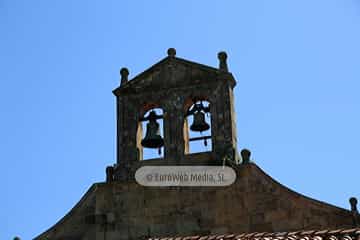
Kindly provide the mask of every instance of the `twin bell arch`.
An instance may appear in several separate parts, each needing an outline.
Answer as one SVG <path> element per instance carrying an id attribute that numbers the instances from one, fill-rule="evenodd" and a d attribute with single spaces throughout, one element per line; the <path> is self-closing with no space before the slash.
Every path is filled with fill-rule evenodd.
<path id="1" fill-rule="evenodd" d="M 129 80 L 129 71 L 125 68 L 121 69 L 121 85 L 112 92 L 116 95 L 117 107 L 117 163 L 115 167 L 119 173 L 116 177 L 121 178 L 134 172 L 139 167 L 143 165 L 190 164 L 198 165 L 205 164 L 220 164 L 225 154 L 231 155 L 229 159 L 237 160 L 237 144 L 233 89 L 237 83 L 228 69 L 226 60 L 228 56 L 223 52 L 218 53 L 219 63 L 219 69 L 176 57 L 176 51 L 169 49 L 168 56 L 140 74 Z M 184 136 L 184 127 L 189 109 L 193 104 L 200 101 L 205 101 L 209 103 L 208 111 L 211 117 L 211 139 L 212 147 L 210 152 L 188 154 L 187 150 L 186 136 Z M 145 135 L 139 129 L 139 124 L 144 118 L 146 113 L 152 109 L 162 109 L 164 152 L 164 159 L 156 159 L 149 161 L 142 161 L 142 147 L 140 137 Z"/>

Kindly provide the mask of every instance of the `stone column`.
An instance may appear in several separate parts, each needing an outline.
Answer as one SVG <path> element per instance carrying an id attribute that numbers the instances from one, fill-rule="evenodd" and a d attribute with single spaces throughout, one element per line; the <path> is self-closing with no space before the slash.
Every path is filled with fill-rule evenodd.
<path id="1" fill-rule="evenodd" d="M 178 94 L 174 94 L 166 101 L 166 110 L 164 118 L 164 126 L 165 134 L 164 132 L 165 150 L 165 160 L 173 162 L 174 161 L 182 161 L 184 154 L 184 149 L 183 128 L 184 124 L 183 101 L 183 97 L 176 95 Z"/>

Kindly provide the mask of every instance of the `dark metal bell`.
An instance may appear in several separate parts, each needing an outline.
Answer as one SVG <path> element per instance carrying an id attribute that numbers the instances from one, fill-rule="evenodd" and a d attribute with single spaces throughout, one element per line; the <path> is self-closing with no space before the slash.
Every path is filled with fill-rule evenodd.
<path id="1" fill-rule="evenodd" d="M 159 125 L 156 121 L 156 119 L 155 119 L 150 116 L 149 123 L 147 123 L 146 130 L 146 134 L 144 138 L 141 142 L 141 144 L 143 147 L 150 148 L 159 148 L 163 146 L 164 144 L 163 138 L 162 138 L 160 134 Z"/>
<path id="2" fill-rule="evenodd" d="M 210 128 L 209 124 L 206 123 L 205 118 L 205 114 L 203 112 L 199 111 L 198 111 L 193 114 L 193 122 L 190 128 L 192 131 L 201 132 L 208 130 Z"/>

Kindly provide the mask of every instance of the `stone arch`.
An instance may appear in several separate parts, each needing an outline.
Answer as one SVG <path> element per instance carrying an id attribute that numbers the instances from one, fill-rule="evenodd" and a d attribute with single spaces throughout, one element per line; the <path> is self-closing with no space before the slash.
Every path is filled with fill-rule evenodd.
<path id="1" fill-rule="evenodd" d="M 152 112 L 156 112 L 155 113 L 157 117 L 155 121 L 158 125 L 159 129 L 159 134 L 164 141 L 164 114 L 165 110 L 160 104 L 152 102 L 148 103 L 143 103 L 139 110 L 139 115 L 137 129 L 136 143 L 138 152 L 138 160 L 148 160 L 156 158 L 164 158 L 164 144 L 158 148 L 151 148 L 143 146 L 144 142 L 142 141 L 146 138 L 146 134 L 150 134 L 146 131 L 151 131 L 150 129 L 146 129 L 149 127 L 149 118 Z M 158 154 L 157 156 L 156 151 Z"/>
<path id="2" fill-rule="evenodd" d="M 211 132 L 212 132 L 211 128 L 212 118 L 210 108 L 211 102 L 210 98 L 205 95 L 198 95 L 200 96 L 190 97 L 186 98 L 184 102 L 184 116 L 185 114 L 183 126 L 184 148 L 184 154 L 188 154 L 201 152 L 205 152 L 212 151 L 212 141 Z M 194 114 L 189 114 L 195 111 L 197 104 L 205 109 L 200 110 L 204 115 L 206 124 L 209 128 L 199 133 L 201 134 L 195 132 L 190 129 L 194 122 Z M 204 146 L 199 145 L 199 141 L 203 141 Z"/>

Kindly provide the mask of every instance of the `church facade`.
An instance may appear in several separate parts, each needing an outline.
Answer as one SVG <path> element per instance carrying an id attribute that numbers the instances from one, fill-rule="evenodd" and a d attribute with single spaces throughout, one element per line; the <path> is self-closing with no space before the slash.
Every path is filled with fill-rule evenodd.
<path id="1" fill-rule="evenodd" d="M 175 49 L 169 48 L 167 57 L 132 79 L 128 79 L 129 71 L 125 68 L 120 69 L 121 85 L 113 91 L 117 104 L 117 159 L 115 164 L 106 168 L 106 182 L 93 184 L 71 211 L 52 227 L 34 239 L 39 240 L 105 240 L 140 239 L 191 239 L 195 240 L 230 239 L 254 240 L 289 239 L 329 239 L 360 240 L 359 216 L 355 198 L 350 198 L 351 210 L 343 209 L 302 195 L 287 188 L 269 176 L 258 166 L 250 160 L 250 151 L 245 149 L 239 153 L 237 146 L 236 125 L 233 89 L 237 84 L 227 65 L 227 55 L 224 51 L 218 54 L 219 68 L 207 66 L 177 57 Z M 233 168 L 236 174 L 236 181 L 228 186 L 144 186 L 137 183 L 135 176 L 138 169 L 145 166 L 157 167 L 164 166 L 226 166 Z M 205 151 L 194 151 L 201 145 L 205 145 Z M 148 155 L 148 149 L 156 151 Z"/>

